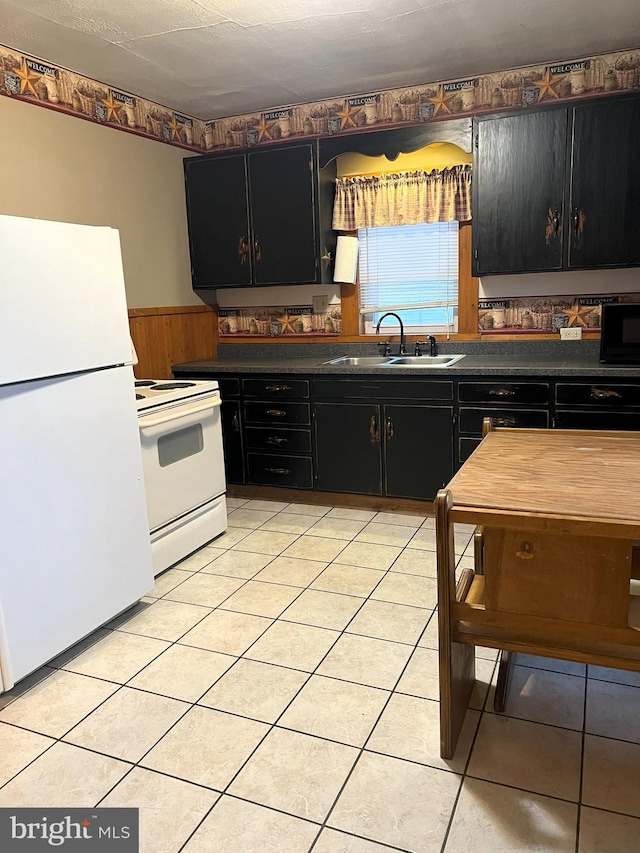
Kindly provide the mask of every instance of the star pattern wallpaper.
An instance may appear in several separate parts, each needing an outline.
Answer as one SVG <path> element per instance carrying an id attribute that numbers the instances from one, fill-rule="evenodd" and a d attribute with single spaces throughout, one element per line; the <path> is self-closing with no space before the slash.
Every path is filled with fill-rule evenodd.
<path id="1" fill-rule="evenodd" d="M 528 108 L 537 104 L 603 95 L 638 88 L 640 84 L 640 51 L 619 52 L 471 77 L 463 80 L 442 81 L 285 107 L 210 121 L 186 115 L 41 60 L 0 45 L 0 94 L 59 110 L 112 127 L 197 151 L 261 146 L 300 136 L 319 136 L 359 132 L 364 128 L 381 128 L 439 120 L 452 116 Z"/>
<path id="2" fill-rule="evenodd" d="M 480 300 L 478 306 L 478 333 L 488 335 L 503 334 L 558 333 L 561 328 L 579 327 L 587 331 L 600 332 L 602 304 L 614 302 L 640 302 L 640 293 L 626 293 L 622 295 L 611 295 L 524 297 L 489 300 Z"/>
<path id="3" fill-rule="evenodd" d="M 241 335 L 268 337 L 318 335 L 339 335 L 342 329 L 341 304 L 333 302 L 325 313 L 314 313 L 312 306 L 270 307 L 260 307 L 219 309 L 218 326 L 219 337 L 226 338 Z"/>

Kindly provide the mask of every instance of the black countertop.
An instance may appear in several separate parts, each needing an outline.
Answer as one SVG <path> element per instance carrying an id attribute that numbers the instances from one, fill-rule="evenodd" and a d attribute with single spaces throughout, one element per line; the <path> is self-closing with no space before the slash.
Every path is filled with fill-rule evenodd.
<path id="1" fill-rule="evenodd" d="M 369 356 L 379 354 L 375 345 L 367 343 L 359 344 L 286 344 L 260 345 L 224 344 L 219 346 L 219 357 L 171 365 L 174 371 L 208 373 L 213 375 L 246 373 L 257 374 L 300 374 L 330 376 L 406 376 L 439 379 L 467 376 L 478 378 L 495 376 L 550 377 L 600 377 L 623 381 L 627 379 L 640 379 L 640 366 L 603 365 L 599 363 L 599 341 L 586 341 L 444 342 L 438 345 L 439 354 L 463 353 L 466 357 L 449 367 L 438 368 L 329 366 L 323 362 L 342 356 Z M 397 353 L 397 343 L 392 345 L 393 354 Z M 411 353 L 413 345 L 408 342 L 408 349 Z"/>

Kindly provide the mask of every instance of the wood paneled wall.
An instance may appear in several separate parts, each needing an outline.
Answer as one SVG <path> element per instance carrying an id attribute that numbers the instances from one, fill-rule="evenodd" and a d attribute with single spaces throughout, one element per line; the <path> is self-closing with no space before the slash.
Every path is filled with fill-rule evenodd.
<path id="1" fill-rule="evenodd" d="M 172 379 L 171 364 L 216 356 L 218 339 L 217 328 L 217 313 L 213 307 L 204 306 L 182 306 L 155 308 L 129 309 L 129 322 L 131 335 L 138 357 L 139 362 L 134 371 L 137 378 Z"/>

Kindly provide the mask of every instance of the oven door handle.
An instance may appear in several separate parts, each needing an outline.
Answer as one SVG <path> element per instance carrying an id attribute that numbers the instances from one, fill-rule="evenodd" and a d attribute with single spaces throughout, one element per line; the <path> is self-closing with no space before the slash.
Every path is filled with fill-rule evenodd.
<path id="1" fill-rule="evenodd" d="M 195 414 L 221 406 L 221 397 L 214 399 L 210 399 L 205 402 L 201 402 L 188 408 L 180 407 L 174 407 L 164 414 L 143 417 L 138 419 L 140 429 L 151 428 L 177 419 Z"/>

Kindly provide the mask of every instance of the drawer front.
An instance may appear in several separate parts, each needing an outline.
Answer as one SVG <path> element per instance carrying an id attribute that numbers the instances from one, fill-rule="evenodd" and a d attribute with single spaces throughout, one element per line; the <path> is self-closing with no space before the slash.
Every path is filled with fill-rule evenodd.
<path id="1" fill-rule="evenodd" d="M 240 392 L 240 378 L 222 378 L 218 377 L 218 381 L 221 395 L 223 399 L 228 397 L 239 396 Z"/>
<path id="2" fill-rule="evenodd" d="M 308 457 L 296 457 L 264 454 L 247 453 L 248 467 L 248 482 L 252 484 L 277 486 L 309 489 L 313 488 L 313 477 L 312 460 Z"/>
<path id="3" fill-rule="evenodd" d="M 461 407 L 459 411 L 460 418 L 459 425 L 460 432 L 478 435 L 482 435 L 483 418 L 491 418 L 495 427 L 531 428 L 547 428 L 549 424 L 548 412 L 544 410 L 510 409 L 485 407 L 481 408 Z"/>
<path id="4" fill-rule="evenodd" d="M 453 381 L 428 381 L 414 380 L 402 381 L 400 376 L 393 380 L 374 378 L 370 381 L 364 380 L 338 379 L 314 380 L 314 392 L 317 399 L 397 399 L 449 401 L 453 401 Z"/>
<path id="5" fill-rule="evenodd" d="M 555 423 L 556 428 L 565 429 L 617 430 L 640 430 L 640 412 L 631 413 L 627 412 L 599 411 L 578 411 L 556 410 Z"/>
<path id="6" fill-rule="evenodd" d="M 484 402 L 494 404 L 515 404 L 522 403 L 530 405 L 543 405 L 549 402 L 549 383 L 478 382 L 461 382 L 458 387 L 458 398 L 460 402 Z"/>
<path id="7" fill-rule="evenodd" d="M 263 399 L 309 399 L 309 381 L 307 380 L 284 378 L 286 379 L 243 379 L 243 389 L 245 396 L 256 397 Z"/>
<path id="8" fill-rule="evenodd" d="M 283 424 L 310 425 L 310 407 L 308 403 L 296 403 L 276 401 L 271 402 L 262 401 L 258 402 L 244 402 L 245 422 L 251 424 Z"/>
<path id="9" fill-rule="evenodd" d="M 297 430 L 262 427 L 246 427 L 246 434 L 247 447 L 254 450 L 306 452 L 311 452 L 311 430 Z"/>
<path id="10" fill-rule="evenodd" d="M 481 439 L 461 437 L 459 438 L 458 451 L 458 459 L 459 463 L 464 463 L 471 455 L 476 448 L 480 445 Z"/>
<path id="11" fill-rule="evenodd" d="M 602 407 L 612 407 L 616 408 L 630 406 L 640 406 L 640 385 L 603 383 L 605 382 L 597 382 L 580 384 L 558 383 L 556 387 L 556 403 L 566 405 L 592 405 Z"/>

